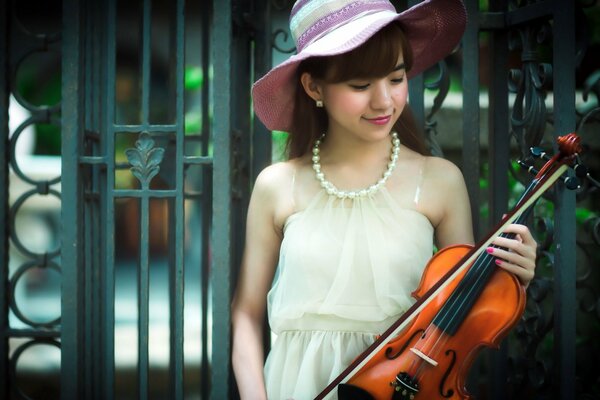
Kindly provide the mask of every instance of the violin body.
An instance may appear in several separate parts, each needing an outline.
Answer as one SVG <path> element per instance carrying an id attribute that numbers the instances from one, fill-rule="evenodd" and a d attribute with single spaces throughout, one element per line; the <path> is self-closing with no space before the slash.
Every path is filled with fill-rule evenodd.
<path id="1" fill-rule="evenodd" d="M 458 284 L 465 276 L 467 269 L 450 282 L 439 295 L 428 304 L 402 332 L 372 357 L 362 369 L 346 383 L 338 387 L 339 399 L 392 399 L 396 400 L 465 399 L 471 398 L 465 387 L 465 379 L 470 367 L 480 350 L 485 346 L 497 348 L 502 340 L 521 317 L 525 306 L 525 290 L 515 276 L 492 264 L 494 269 L 488 282 L 457 329 L 451 335 L 432 323 L 440 309 L 449 301 Z M 441 249 L 429 262 L 425 269 L 418 287 L 412 294 L 417 300 L 473 247 L 466 245 L 459 245 Z"/>

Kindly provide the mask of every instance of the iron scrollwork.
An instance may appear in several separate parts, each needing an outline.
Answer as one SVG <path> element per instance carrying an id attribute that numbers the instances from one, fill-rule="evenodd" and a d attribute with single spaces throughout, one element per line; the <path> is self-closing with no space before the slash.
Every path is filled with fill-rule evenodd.
<path id="1" fill-rule="evenodd" d="M 281 38 L 284 44 L 291 40 L 290 39 L 291 35 L 286 30 L 282 29 L 278 29 L 273 32 L 272 36 L 272 40 L 271 44 L 273 48 L 282 53 L 287 54 L 293 54 L 296 50 L 295 46 L 288 47 L 286 48 L 279 45 L 278 42 L 279 38 Z"/>
<path id="2" fill-rule="evenodd" d="M 429 72 L 434 72 L 437 68 L 437 74 L 432 79 L 425 81 L 424 86 L 426 90 L 433 91 L 437 91 L 433 100 L 431 108 L 425 118 L 425 132 L 427 143 L 428 143 L 432 154 L 438 156 L 443 156 L 443 152 L 439 144 L 436 139 L 437 133 L 437 122 L 434 118 L 436 113 L 440 110 L 449 92 L 450 84 L 450 78 L 448 68 L 445 60 L 441 60 L 434 66 L 429 69 Z"/>
<path id="3" fill-rule="evenodd" d="M 547 112 L 545 101 L 548 84 L 552 79 L 552 65 L 539 61 L 538 47 L 547 41 L 551 34 L 551 28 L 548 21 L 537 24 L 531 24 L 518 28 L 511 37 L 509 48 L 513 51 L 520 50 L 522 65 L 520 69 L 511 69 L 509 73 L 509 89 L 516 94 L 511 117 L 512 133 L 517 142 L 522 157 L 527 156 L 530 148 L 540 144 L 544 136 L 547 119 Z"/>
<path id="4" fill-rule="evenodd" d="M 551 396 L 556 385 L 554 372 L 557 367 L 553 359 L 553 345 L 555 324 L 554 303 L 558 293 L 554 293 L 555 258 L 556 248 L 553 215 L 554 203 L 559 200 L 551 193 L 536 207 L 533 228 L 538 244 L 538 255 L 536 277 L 528 288 L 528 299 L 526 311 L 522 320 L 516 328 L 510 340 L 519 349 L 509 356 L 509 381 L 514 399 Z M 598 376 L 588 371 L 600 356 L 592 338 L 597 337 L 600 318 L 600 294 L 598 284 L 598 272 L 600 241 L 600 219 L 595 200 L 599 192 L 592 174 L 581 180 L 581 184 L 576 193 L 577 205 L 576 250 L 576 293 L 572 294 L 577 300 L 577 342 L 573 344 L 577 359 L 576 381 L 577 398 L 600 399 Z M 542 144 L 549 128 L 558 116 L 546 108 L 547 91 L 553 78 L 552 65 L 543 61 L 544 46 L 548 45 L 557 28 L 548 21 L 535 20 L 515 28 L 510 39 L 510 50 L 521 53 L 521 68 L 509 71 L 509 88 L 515 95 L 511 118 L 511 135 L 515 140 L 522 157 L 528 154 L 530 147 Z M 586 125 L 600 122 L 600 106 L 587 104 L 590 94 L 600 99 L 600 72 L 596 71 L 585 81 L 583 93 L 583 111 L 577 110 L 577 132 L 585 139 Z M 576 24 L 581 27 L 587 23 L 581 8 L 591 6 L 597 2 L 581 1 L 577 3 Z M 540 1 L 511 1 L 514 10 Z M 583 38 L 577 36 L 578 61 L 585 50 L 581 45 L 588 42 Z M 581 158 L 594 157 L 589 150 Z M 585 29 L 576 31 L 580 35 Z M 592 211 L 585 215 L 584 210 Z"/>
<path id="5" fill-rule="evenodd" d="M 55 134 L 60 135 L 61 120 L 60 116 L 61 100 L 59 95 L 55 101 L 44 95 L 41 85 L 33 85 L 28 89 L 24 83 L 30 83 L 35 79 L 45 84 L 59 73 L 49 66 L 56 67 L 61 52 L 62 38 L 58 30 L 48 30 L 49 26 L 60 27 L 60 20 L 49 15 L 41 27 L 28 13 L 22 12 L 26 9 L 16 2 L 9 2 L 0 8 L 9 13 L 7 32 L 12 39 L 5 51 L 3 61 L 8 68 L 7 84 L 10 93 L 1 93 L 14 100 L 15 105 L 23 110 L 23 118 L 11 113 L 10 117 L 19 122 L 11 130 L 7 148 L 7 160 L 10 165 L 10 177 L 6 183 L 11 196 L 7 205 L 8 226 L 4 227 L 10 239 L 6 249 L 8 262 L 0 267 L 7 270 L 3 275 L 7 278 L 0 289 L 5 295 L 9 309 L 0 328 L 4 332 L 0 337 L 9 351 L 8 359 L 0 362 L 6 362 L 8 376 L 0 377 L 8 385 L 0 389 L 0 398 L 7 392 L 13 398 L 41 398 L 40 393 L 32 394 L 31 387 L 39 386 L 42 380 L 33 370 L 43 370 L 45 384 L 48 388 L 45 396 L 56 397 L 50 387 L 57 382 L 61 364 L 49 359 L 36 359 L 35 350 L 41 348 L 47 354 L 49 349 L 59 355 L 62 317 L 59 305 L 54 311 L 54 304 L 60 304 L 61 292 L 50 284 L 62 280 L 61 247 L 61 228 L 58 218 L 62 207 L 60 165 L 57 157 L 48 155 L 45 148 L 36 151 L 28 145 L 35 138 L 36 126 L 45 125 L 52 128 L 48 136 Z M 43 295 L 45 306 L 40 310 L 39 303 L 35 303 L 35 297 Z M 32 369 L 28 360 L 33 359 L 36 367 Z M 40 157 L 38 153 L 44 153 L 47 157 Z M 50 177 L 52 170 L 56 175 Z"/>
<path id="6" fill-rule="evenodd" d="M 296 52 L 295 43 L 294 45 L 288 26 L 280 27 L 274 29 L 271 34 L 271 48 L 280 53 L 285 54 L 292 54 Z M 269 5 L 274 12 L 274 13 L 282 17 L 280 18 L 273 18 L 274 22 L 280 19 L 282 21 L 287 21 L 287 17 L 290 13 L 294 2 L 293 0 L 270 0 Z"/>

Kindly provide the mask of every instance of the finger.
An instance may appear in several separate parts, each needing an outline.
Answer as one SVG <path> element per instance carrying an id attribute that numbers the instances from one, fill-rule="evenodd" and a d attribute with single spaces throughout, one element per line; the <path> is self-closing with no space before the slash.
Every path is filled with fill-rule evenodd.
<path id="1" fill-rule="evenodd" d="M 535 263 L 534 259 L 530 256 L 523 255 L 517 252 L 507 250 L 499 248 L 488 248 L 487 252 L 497 258 L 509 263 L 517 266 L 522 269 L 533 270 L 535 269 Z"/>
<path id="2" fill-rule="evenodd" d="M 498 237 L 491 243 L 498 247 L 493 247 L 493 249 L 504 250 L 508 250 L 515 253 L 519 254 L 524 257 L 529 258 L 535 258 L 536 250 L 534 246 L 526 244 L 515 239 L 511 239 L 502 237 Z"/>
<path id="3" fill-rule="evenodd" d="M 510 224 L 504 229 L 504 233 L 511 233 L 519 236 L 524 243 L 533 245 L 534 243 L 537 247 L 537 243 L 533 237 L 528 227 L 524 225 L 518 224 Z"/>
<path id="4" fill-rule="evenodd" d="M 533 279 L 535 273 L 531 270 L 525 269 L 518 265 L 502 260 L 496 258 L 496 264 L 501 268 L 509 272 L 514 274 L 524 286 L 528 286 L 529 282 Z"/>

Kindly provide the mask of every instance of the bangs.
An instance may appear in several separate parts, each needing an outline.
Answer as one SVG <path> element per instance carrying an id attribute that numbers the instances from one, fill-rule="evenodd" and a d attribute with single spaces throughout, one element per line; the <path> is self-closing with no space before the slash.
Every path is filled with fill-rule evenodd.
<path id="1" fill-rule="evenodd" d="M 337 83 L 353 79 L 370 78 L 378 78 L 386 76 L 397 67 L 399 57 L 401 54 L 407 72 L 412 64 L 412 56 L 410 48 L 400 27 L 397 24 L 393 23 L 388 25 L 378 32 L 369 40 L 361 46 L 347 53 L 335 56 L 328 57 L 328 66 L 326 76 L 323 78 L 330 83 Z"/>

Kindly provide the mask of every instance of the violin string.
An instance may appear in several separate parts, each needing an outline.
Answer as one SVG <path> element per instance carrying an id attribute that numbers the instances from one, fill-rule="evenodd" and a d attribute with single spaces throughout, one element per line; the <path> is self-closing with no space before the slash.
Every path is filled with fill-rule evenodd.
<path id="1" fill-rule="evenodd" d="M 441 334 L 437 335 L 430 334 L 425 340 L 425 346 L 428 350 L 428 355 L 433 359 L 435 359 L 439 350 L 448 340 L 448 335 L 439 327 Z M 478 257 L 470 269 L 478 270 L 472 272 L 473 275 L 477 273 L 475 283 L 469 286 L 467 293 L 461 298 L 466 299 L 460 302 L 458 308 L 463 307 L 468 297 L 471 296 L 474 289 L 482 278 L 483 274 L 478 272 L 479 269 L 485 269 L 485 263 L 482 261 L 486 258 L 487 254 L 484 254 L 484 257 Z M 451 304 L 447 303 L 441 310 L 444 314 L 444 319 L 454 310 L 454 314 L 450 319 L 450 323 L 454 321 L 458 313 L 458 310 L 456 305 L 460 300 L 459 296 L 457 296 L 453 299 L 449 299 Z M 426 363 L 423 361 L 417 373 L 414 378 L 418 378 L 424 370 Z M 426 329 L 424 335 L 431 329 L 435 329 L 435 325 L 432 322 Z M 468 276 L 467 279 L 473 279 L 475 276 Z M 433 345 L 430 341 L 434 341 Z"/>
<path id="2" fill-rule="evenodd" d="M 486 284 L 481 280 L 486 278 L 485 272 L 492 266 L 493 268 L 495 257 L 486 253 L 482 253 L 476 260 L 472 267 L 473 271 L 471 278 L 472 281 L 468 288 L 467 292 L 462 296 L 457 296 L 456 299 L 462 299 L 459 305 L 454 304 L 448 308 L 444 317 L 445 319 L 453 310 L 454 312 L 450 317 L 448 324 L 450 325 L 455 322 L 458 317 L 459 313 L 472 296 L 474 291 L 478 289 L 480 286 Z M 515 223 L 522 223 L 528 210 L 526 210 L 520 214 L 515 221 Z M 501 237 L 513 238 L 515 234 L 502 234 Z M 490 247 L 497 248 L 500 246 L 492 245 Z M 470 270 L 466 273 L 469 274 Z"/>
<path id="3" fill-rule="evenodd" d="M 475 261 L 463 279 L 468 279 L 473 282 L 465 282 L 467 286 L 466 292 L 461 296 L 451 297 L 441 311 L 443 313 L 441 319 L 446 320 L 450 314 L 448 326 L 456 321 L 461 310 L 472 296 L 474 291 L 483 283 L 482 280 L 486 278 L 484 272 L 491 266 L 494 257 L 486 253 L 481 253 Z M 435 359 L 439 350 L 448 340 L 447 334 L 442 330 L 440 335 L 426 335 L 431 328 L 436 326 L 432 322 L 425 330 L 424 335 L 428 336 L 425 340 L 425 346 L 428 350 L 428 356 Z M 422 362 L 417 373 L 414 378 L 417 379 L 424 370 L 426 363 Z M 520 221 L 525 213 L 523 212 L 515 222 Z M 436 343 L 429 344 L 433 339 Z M 505 237 L 511 236 L 502 234 Z M 494 245 L 490 247 L 498 247 Z"/>
<path id="4" fill-rule="evenodd" d="M 335 385 L 352 378 L 365 364 L 371 360 L 372 356 L 384 348 L 395 335 L 401 334 L 402 330 L 406 329 L 408 322 L 414 320 L 417 314 L 422 311 L 435 297 L 439 295 L 442 291 L 456 276 L 460 272 L 467 267 L 466 262 L 461 265 L 457 265 L 446 275 L 450 276 L 444 280 L 440 285 L 431 287 L 424 298 L 409 309 L 412 310 L 408 320 L 402 317 L 384 333 L 382 337 L 375 342 L 376 346 L 369 350 L 369 354 L 365 357 L 361 358 L 354 362 L 343 372 L 317 397 L 321 398 L 331 392 Z M 545 174 L 539 185 L 540 189 L 529 197 L 518 204 L 522 208 L 528 208 L 534 204 L 539 198 L 569 167 L 565 164 L 561 164 L 560 166 Z M 499 235 L 506 226 L 513 221 L 513 213 L 493 234 Z M 464 258 L 469 261 L 478 256 L 473 253 L 467 253 Z M 492 236 L 488 236 L 485 243 L 489 244 L 492 240 Z"/>
<path id="5" fill-rule="evenodd" d="M 467 286 L 466 293 L 462 296 L 457 296 L 450 298 L 448 303 L 441 310 L 443 314 L 442 320 L 446 320 L 448 315 L 451 315 L 448 324 L 450 325 L 455 321 L 460 310 L 468 300 L 473 295 L 473 291 L 481 284 L 481 280 L 484 279 L 484 272 L 491 263 L 492 256 L 486 253 L 482 253 L 475 261 L 463 279 L 469 279 L 471 284 Z M 439 327 L 441 335 L 427 334 L 430 329 L 434 329 L 436 327 L 432 322 L 425 330 L 424 335 L 428 336 L 425 340 L 424 346 L 428 349 L 428 356 L 435 359 L 439 350 L 448 341 L 448 335 L 444 333 L 443 329 Z M 426 363 L 423 361 L 417 373 L 414 378 L 417 379 L 425 369 Z M 433 345 L 430 341 L 434 341 Z"/>
<path id="6" fill-rule="evenodd" d="M 428 352 L 438 352 L 438 348 L 450 338 L 441 330 L 439 335 L 427 335 L 428 332 L 436 326 L 431 322 L 422 335 L 427 336 L 425 343 L 435 339 L 435 342 Z M 523 199 L 531 189 L 537 186 L 541 179 L 535 179 L 530 186 L 526 190 L 522 197 L 517 203 L 516 210 L 521 204 L 522 199 L 525 204 L 529 204 L 527 207 L 515 220 L 523 219 L 527 212 L 539 197 L 539 195 L 532 200 L 524 201 Z M 463 277 L 463 279 L 467 278 L 471 280 L 475 279 L 475 284 L 470 285 L 466 296 L 462 296 L 463 299 L 459 307 L 463 307 L 466 301 L 484 277 L 484 274 L 480 272 L 478 273 L 473 272 L 473 276 Z M 486 266 L 491 264 L 490 262 L 494 257 L 486 253 L 481 253 L 476 259 L 467 274 L 472 270 L 478 270 Z M 551 177 L 546 179 L 543 185 L 538 185 L 544 190 L 541 190 L 542 194 L 561 175 L 566 168 L 561 166 L 562 170 L 557 169 L 547 174 Z M 426 361 L 420 358 L 419 363 L 420 364 L 413 378 L 415 379 L 420 376 L 426 365 Z M 451 307 L 440 310 L 447 314 L 453 310 L 455 311 L 450 320 L 452 323 L 458 314 L 455 304 L 453 304 Z M 458 296 L 454 299 L 449 300 L 455 303 L 459 301 Z M 416 363 L 413 360 L 411 367 Z M 498 247 L 493 244 L 492 247 Z"/>
<path id="7" fill-rule="evenodd" d="M 429 365 L 427 362 L 419 357 L 420 359 L 420 364 L 417 370 L 413 376 L 413 379 L 418 380 L 420 378 L 421 374 L 425 372 L 425 368 Z M 448 340 L 447 335 L 438 335 L 436 342 L 433 346 L 441 347 Z M 425 331 L 424 336 L 430 329 L 434 329 L 435 326 L 432 324 L 430 324 Z M 427 355 L 431 358 L 435 360 L 435 355 L 430 353 L 433 349 L 429 350 Z M 433 332 L 428 336 L 434 336 Z M 431 340 L 429 337 L 426 341 L 430 340 Z"/>
<path id="8" fill-rule="evenodd" d="M 457 296 L 452 305 L 447 308 L 444 307 L 441 311 L 445 313 L 443 317 L 446 318 L 449 313 L 454 311 L 450 318 L 449 325 L 455 322 L 461 309 L 470 298 L 475 290 L 482 284 L 481 280 L 485 278 L 486 269 L 493 265 L 493 260 L 496 258 L 490 254 L 485 253 L 481 253 L 475 261 L 463 279 L 467 278 L 473 281 L 468 287 L 467 293 L 461 296 Z M 518 209 L 525 197 L 532 191 L 537 188 L 541 180 L 536 178 L 530 184 L 517 202 L 515 209 Z M 430 348 L 430 352 L 437 356 L 438 348 L 448 340 L 447 335 L 441 334 Z M 528 206 L 528 207 L 521 211 L 513 223 L 523 223 L 526 219 L 535 201 Z M 549 181 L 554 182 L 563 173 L 558 173 L 558 169 L 548 173 L 549 178 L 543 185 L 547 185 Z M 513 238 L 515 234 L 502 234 L 499 236 Z M 460 297 L 462 300 L 457 308 L 456 304 Z M 492 245 L 491 247 L 497 248 L 500 246 Z M 474 274 L 470 275 L 472 269 Z M 430 325 L 434 325 L 432 322 Z"/>
<path id="9" fill-rule="evenodd" d="M 444 306 L 441 311 L 444 313 L 444 318 L 453 311 L 455 312 L 450 318 L 450 325 L 457 318 L 458 312 L 465 304 L 469 297 L 472 296 L 474 291 L 484 278 L 483 272 L 490 266 L 491 262 L 494 257 L 486 253 L 482 253 L 475 261 L 463 279 L 468 279 L 473 282 L 467 287 L 467 291 L 463 296 L 459 296 L 449 299 L 448 307 Z M 421 348 L 428 349 L 424 353 L 429 357 L 435 360 L 437 357 L 439 349 L 443 347 L 449 338 L 442 328 L 438 327 L 439 334 L 434 334 L 436 327 L 433 323 L 430 323 L 421 336 L 426 338 Z M 429 365 L 427 361 L 419 357 L 419 364 L 416 371 L 411 377 L 418 381 L 421 376 Z M 412 347 L 416 347 L 422 339 L 416 342 Z M 469 275 L 471 269 L 474 271 Z M 456 303 L 460 303 L 457 307 Z"/>
<path id="10" fill-rule="evenodd" d="M 482 252 L 477 258 L 463 279 L 470 279 L 477 278 L 468 287 L 468 291 L 462 296 L 457 296 L 448 300 L 452 303 L 447 303 L 441 310 L 444 314 L 440 315 L 442 320 L 446 320 L 448 316 L 451 312 L 455 312 L 450 318 L 448 322 L 449 325 L 455 322 L 459 313 L 473 294 L 473 290 L 477 289 L 482 284 L 481 279 L 484 279 L 484 273 L 489 267 L 494 257 L 489 254 Z M 534 179 L 523 193 L 517 202 L 517 206 L 539 183 L 539 179 Z M 515 223 L 521 223 L 527 213 L 527 209 L 516 218 Z M 435 351 L 443 343 L 438 342 L 433 344 L 430 348 Z M 501 234 L 501 236 L 507 237 L 512 235 Z M 498 247 L 493 245 L 490 247 Z M 459 305 L 457 304 L 462 299 Z M 468 284 L 469 282 L 464 283 Z"/>
<path id="11" fill-rule="evenodd" d="M 480 280 L 485 279 L 485 273 L 493 263 L 495 257 L 490 254 L 482 253 L 475 261 L 473 265 L 467 273 L 465 278 L 477 278 L 469 286 L 467 293 L 462 296 L 456 296 L 457 301 L 459 297 L 463 300 L 460 305 L 453 304 L 446 309 L 446 313 L 443 317 L 444 320 L 452 310 L 454 313 L 450 318 L 448 325 L 453 324 L 456 320 L 460 311 L 464 307 L 466 302 L 473 296 L 473 291 L 477 289 L 482 285 L 486 284 Z M 535 189 L 539 182 L 539 179 L 534 179 L 528 186 L 517 202 L 517 207 L 530 192 Z M 514 223 L 523 223 L 532 207 L 531 206 L 521 212 L 515 220 Z M 513 238 L 515 234 L 502 234 L 499 236 L 504 237 Z M 490 246 L 494 248 L 499 248 L 495 245 Z M 473 270 L 470 277 L 471 270 Z"/>

